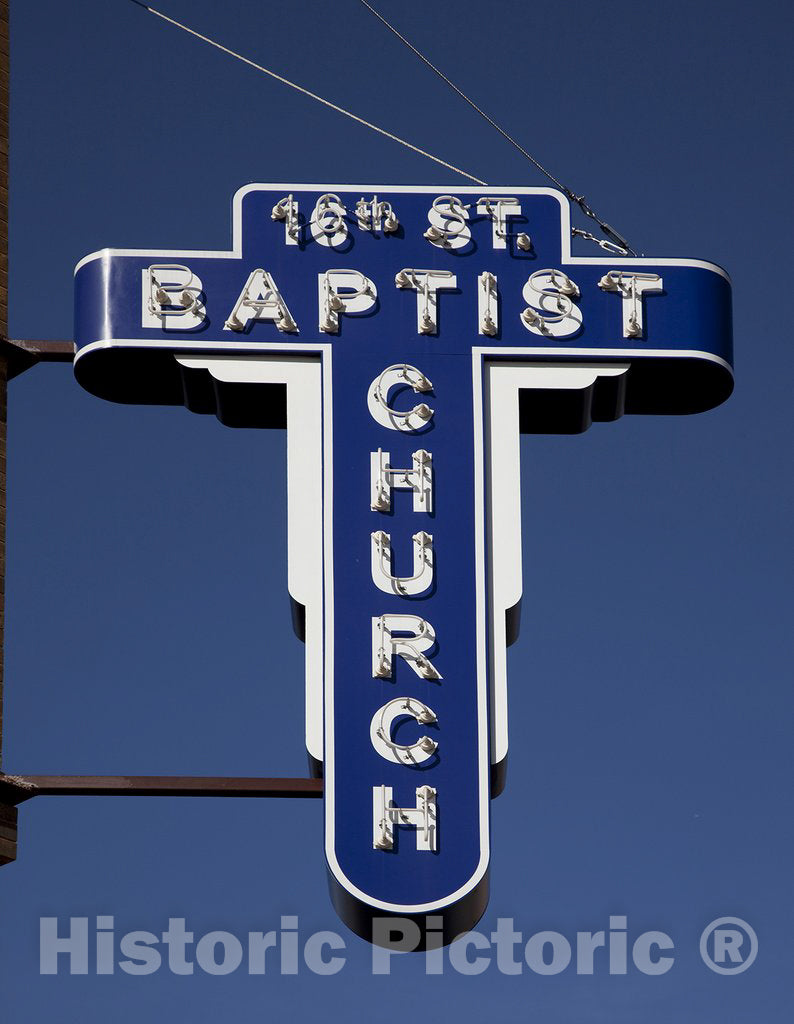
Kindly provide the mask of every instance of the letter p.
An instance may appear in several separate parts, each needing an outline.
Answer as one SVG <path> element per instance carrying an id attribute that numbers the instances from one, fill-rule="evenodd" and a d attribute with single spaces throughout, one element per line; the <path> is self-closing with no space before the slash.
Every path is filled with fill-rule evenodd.
<path id="1" fill-rule="evenodd" d="M 396 953 L 414 952 L 419 948 L 422 936 L 419 926 L 411 919 L 400 917 L 375 917 L 372 923 L 372 971 L 373 975 L 390 975 L 390 957 Z"/>

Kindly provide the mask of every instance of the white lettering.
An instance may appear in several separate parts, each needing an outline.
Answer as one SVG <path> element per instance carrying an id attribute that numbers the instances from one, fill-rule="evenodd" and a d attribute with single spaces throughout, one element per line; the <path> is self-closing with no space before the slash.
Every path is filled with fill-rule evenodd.
<path id="1" fill-rule="evenodd" d="M 399 577 L 392 574 L 392 554 L 390 534 L 383 531 L 376 531 L 371 534 L 371 569 L 373 582 L 381 591 L 398 596 L 415 596 L 422 593 L 430 587 L 433 581 L 434 571 L 432 536 L 424 531 L 420 531 L 413 535 L 413 575 L 406 577 Z"/>
<path id="2" fill-rule="evenodd" d="M 343 312 L 347 315 L 368 312 L 375 304 L 378 293 L 373 281 L 357 270 L 347 269 L 334 269 L 318 275 L 319 330 L 323 332 L 335 334 L 339 332 L 339 317 Z"/>
<path id="3" fill-rule="evenodd" d="M 499 325 L 499 301 L 497 279 L 496 274 L 486 271 L 478 276 L 478 297 L 479 333 L 492 337 L 498 333 Z"/>
<path id="4" fill-rule="evenodd" d="M 285 224 L 285 244 L 294 246 L 299 244 L 299 209 L 297 201 L 293 200 L 294 195 L 290 194 L 276 203 L 271 214 L 271 219 L 275 221 L 283 220 Z"/>
<path id="5" fill-rule="evenodd" d="M 556 269 L 541 269 L 531 275 L 524 286 L 522 293 L 525 300 L 529 305 L 521 315 L 522 324 L 532 333 L 540 336 L 561 338 L 575 334 L 582 325 L 582 312 L 572 299 L 580 296 L 579 288 L 563 271 Z"/>
<path id="6" fill-rule="evenodd" d="M 432 454 L 428 451 L 421 449 L 412 453 L 412 469 L 393 468 L 390 463 L 391 454 L 380 449 L 371 453 L 371 510 L 376 511 L 389 511 L 391 507 L 391 488 L 407 489 L 413 491 L 413 511 L 432 513 L 433 475 Z"/>
<path id="7" fill-rule="evenodd" d="M 483 197 L 477 200 L 477 214 L 486 215 L 492 220 L 492 246 L 494 250 L 503 250 L 507 248 L 508 231 L 507 218 L 521 216 L 521 207 L 516 197 Z"/>
<path id="8" fill-rule="evenodd" d="M 464 205 L 459 198 L 451 195 L 443 195 L 434 199 L 428 214 L 429 227 L 423 234 L 436 248 L 457 250 L 464 248 L 471 241 L 471 233 L 467 222 L 469 205 Z"/>
<path id="9" fill-rule="evenodd" d="M 416 846 L 418 851 L 434 852 L 437 848 L 436 800 L 436 790 L 428 785 L 416 788 L 417 805 L 412 808 L 394 807 L 393 802 L 393 794 L 392 787 L 383 785 L 373 787 L 373 848 L 379 850 L 390 850 L 394 848 L 394 826 L 407 826 L 416 828 Z"/>
<path id="10" fill-rule="evenodd" d="M 430 335 L 436 334 L 438 329 L 438 291 L 444 289 L 454 289 L 457 285 L 457 278 L 451 271 L 402 268 L 395 277 L 395 285 L 401 289 L 414 289 L 417 293 L 417 330 L 419 334 Z"/>
<path id="11" fill-rule="evenodd" d="M 415 393 L 426 393 L 432 390 L 432 382 L 419 370 L 413 366 L 403 363 L 387 367 L 371 384 L 367 397 L 368 408 L 374 420 L 387 428 L 404 432 L 416 432 L 425 427 L 433 416 L 433 410 L 423 402 L 408 410 L 402 413 L 388 405 L 390 391 L 396 387 L 411 387 Z"/>
<path id="12" fill-rule="evenodd" d="M 642 338 L 644 331 L 643 318 L 644 294 L 663 292 L 663 279 L 657 274 L 630 273 L 612 269 L 599 280 L 598 285 L 602 290 L 619 294 L 622 298 L 623 338 Z"/>
<path id="13" fill-rule="evenodd" d="M 371 721 L 370 738 L 374 749 L 386 760 L 411 767 L 425 762 L 435 754 L 439 744 L 427 736 L 422 736 L 413 744 L 403 745 L 395 743 L 392 734 L 393 725 L 399 718 L 412 717 L 418 724 L 434 724 L 438 721 L 435 712 L 420 700 L 408 697 L 400 697 L 392 700 L 376 711 Z"/>
<path id="14" fill-rule="evenodd" d="M 156 328 L 185 331 L 194 329 L 202 324 L 207 318 L 202 300 L 202 281 L 187 266 L 178 264 L 156 264 L 142 270 L 142 327 L 147 328 Z"/>
<path id="15" fill-rule="evenodd" d="M 391 613 L 372 618 L 372 670 L 373 678 L 392 678 L 394 669 L 393 658 L 398 656 L 403 658 L 417 675 L 424 679 L 439 680 L 443 677 L 423 653 L 434 646 L 436 639 L 432 625 L 426 620 L 416 615 Z M 397 630 L 410 633 L 411 637 L 394 637 L 393 633 Z"/>
<path id="16" fill-rule="evenodd" d="M 270 273 L 260 268 L 251 273 L 226 322 L 224 330 L 244 331 L 251 320 L 274 322 L 280 331 L 288 333 L 297 333 L 298 328 Z"/>
<path id="17" fill-rule="evenodd" d="M 348 233 L 345 217 L 346 209 L 338 195 L 329 193 L 319 197 L 311 216 L 309 226 L 313 238 L 321 245 L 334 248 L 344 244 Z"/>

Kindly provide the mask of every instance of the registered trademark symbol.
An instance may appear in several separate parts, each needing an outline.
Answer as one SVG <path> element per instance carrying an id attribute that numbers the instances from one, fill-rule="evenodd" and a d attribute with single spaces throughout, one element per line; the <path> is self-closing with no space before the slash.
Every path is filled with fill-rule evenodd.
<path id="1" fill-rule="evenodd" d="M 722 917 L 710 923 L 704 930 L 700 939 L 700 954 L 705 964 L 716 973 L 726 975 L 734 975 L 746 971 L 755 961 L 758 950 L 758 940 L 754 929 L 742 919 L 731 917 Z"/>

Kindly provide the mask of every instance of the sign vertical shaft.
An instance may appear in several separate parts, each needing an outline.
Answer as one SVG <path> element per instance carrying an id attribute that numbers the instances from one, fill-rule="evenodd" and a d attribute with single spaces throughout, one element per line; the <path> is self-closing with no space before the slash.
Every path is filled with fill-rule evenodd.
<path id="1" fill-rule="evenodd" d="M 326 851 L 334 896 L 347 922 L 367 935 L 370 917 L 390 914 L 417 919 L 460 901 L 459 914 L 449 920 L 471 926 L 486 898 L 488 852 L 488 766 L 486 673 L 482 664 L 483 594 L 478 594 L 474 441 L 471 359 L 463 354 L 434 354 L 431 342 L 419 347 L 382 340 L 365 355 L 340 349 L 333 356 L 333 542 L 332 631 L 332 672 L 326 677 Z M 380 397 L 408 410 L 420 399 L 433 411 L 430 419 L 416 430 L 394 429 L 374 420 L 369 407 Z M 432 389 L 417 396 L 405 383 L 389 391 L 380 382 L 388 365 L 419 370 Z M 378 457 L 391 490 L 382 508 L 371 508 Z M 432 836 L 426 836 L 412 813 L 429 799 Z M 410 647 L 404 656 L 393 648 L 401 640 L 422 646 L 420 664 Z M 413 466 L 426 459 L 426 482 L 419 481 Z M 415 489 L 424 488 L 424 508 L 416 510 Z M 393 807 L 411 809 L 409 815 L 390 813 L 386 787 Z M 420 571 L 425 576 L 411 587 L 410 579 Z"/>

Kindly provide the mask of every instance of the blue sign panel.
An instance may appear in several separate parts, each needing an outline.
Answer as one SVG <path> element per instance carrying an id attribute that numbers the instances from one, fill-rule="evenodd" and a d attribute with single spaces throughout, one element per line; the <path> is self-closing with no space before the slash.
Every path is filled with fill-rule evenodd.
<path id="1" fill-rule="evenodd" d="M 231 252 L 106 250 L 84 258 L 76 271 L 76 376 L 91 392 L 116 401 L 181 404 L 234 425 L 288 426 L 289 580 L 297 629 L 306 642 L 307 745 L 313 764 L 325 777 L 326 854 L 334 902 L 347 924 L 374 941 L 387 942 L 395 927 L 421 944 L 435 935 L 447 941 L 476 922 L 487 902 L 490 798 L 503 786 L 507 752 L 505 645 L 516 637 L 520 594 L 517 431 L 573 431 L 626 412 L 695 412 L 715 406 L 731 393 L 730 283 L 718 266 L 694 260 L 571 256 L 568 202 L 551 189 L 438 190 L 425 187 L 249 185 L 234 196 Z"/>

